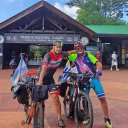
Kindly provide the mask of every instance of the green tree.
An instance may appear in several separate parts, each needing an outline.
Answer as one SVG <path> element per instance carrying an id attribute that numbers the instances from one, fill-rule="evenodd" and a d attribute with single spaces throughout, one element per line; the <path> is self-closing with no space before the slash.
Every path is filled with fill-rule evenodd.
<path id="1" fill-rule="evenodd" d="M 35 54 L 37 55 L 37 58 L 42 58 L 46 52 L 51 51 L 49 50 L 53 47 L 48 45 L 46 46 L 47 45 L 39 46 L 33 45 L 29 47 L 29 56 L 31 56 L 31 58 L 34 58 Z"/>
<path id="2" fill-rule="evenodd" d="M 69 0 L 69 2 L 67 4 L 70 6 L 75 6 L 79 7 L 77 20 L 83 24 L 125 24 L 125 21 L 121 20 L 121 19 L 125 14 L 128 15 L 127 9 L 128 5 L 128 1 L 126 0 Z"/>

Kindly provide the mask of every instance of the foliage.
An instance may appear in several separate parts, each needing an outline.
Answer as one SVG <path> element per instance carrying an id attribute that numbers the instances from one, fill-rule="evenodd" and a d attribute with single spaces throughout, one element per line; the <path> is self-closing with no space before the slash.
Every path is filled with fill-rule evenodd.
<path id="1" fill-rule="evenodd" d="M 30 45 L 29 52 L 29 56 L 30 56 L 34 59 L 37 55 L 37 58 L 42 58 L 46 52 L 48 52 L 51 48 L 51 46 L 40 46 L 32 45 L 31 47 Z"/>
<path id="2" fill-rule="evenodd" d="M 126 0 L 69 0 L 69 2 L 67 4 L 70 6 L 76 6 L 80 8 L 77 13 L 78 13 L 78 15 L 77 20 L 83 24 L 124 24 L 126 23 L 122 20 L 121 19 L 125 14 L 128 15 L 128 8 L 127 10 L 128 5 L 128 1 Z"/>

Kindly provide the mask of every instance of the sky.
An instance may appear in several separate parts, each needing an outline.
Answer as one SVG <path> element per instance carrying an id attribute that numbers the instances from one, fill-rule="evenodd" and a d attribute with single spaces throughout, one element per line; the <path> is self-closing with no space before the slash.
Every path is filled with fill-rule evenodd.
<path id="1" fill-rule="evenodd" d="M 6 20 L 20 12 L 21 12 L 29 7 L 42 0 L 0 0 L 0 23 L 1 23 Z M 69 8 L 65 3 L 69 0 L 44 0 L 46 1 L 57 8 L 73 18 L 76 19 L 77 15 L 76 13 L 77 9 L 76 7 Z"/>
<path id="2" fill-rule="evenodd" d="M 42 0 L 0 0 L 0 23 L 1 23 L 6 20 L 13 16 L 14 16 L 18 13 L 21 12 L 29 7 Z M 44 0 L 46 1 L 57 8 L 73 18 L 76 19 L 77 15 L 76 12 L 78 8 L 76 7 L 69 8 L 65 3 L 69 0 Z M 128 22 L 128 17 L 124 17 L 125 21 Z"/>

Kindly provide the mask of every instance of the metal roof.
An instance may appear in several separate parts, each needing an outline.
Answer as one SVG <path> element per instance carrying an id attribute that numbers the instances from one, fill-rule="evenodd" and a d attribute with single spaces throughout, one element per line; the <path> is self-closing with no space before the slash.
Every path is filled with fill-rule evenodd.
<path id="1" fill-rule="evenodd" d="M 119 35 L 117 34 L 122 35 L 126 35 L 124 34 L 128 35 L 128 25 L 85 25 L 85 26 L 93 31 L 97 34 L 112 34 L 117 35 L 115 34 Z"/>

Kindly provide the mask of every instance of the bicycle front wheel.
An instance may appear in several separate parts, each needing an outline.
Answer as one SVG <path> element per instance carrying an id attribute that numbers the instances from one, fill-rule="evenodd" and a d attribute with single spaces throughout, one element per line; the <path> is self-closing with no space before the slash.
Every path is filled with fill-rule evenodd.
<path id="1" fill-rule="evenodd" d="M 31 109 L 31 106 L 27 105 L 24 105 L 25 116 L 26 118 L 25 117 L 25 122 L 26 124 L 30 124 L 32 119 L 32 113 L 30 116 L 30 111 L 33 111 L 29 109 Z"/>
<path id="2" fill-rule="evenodd" d="M 68 95 L 67 94 L 64 98 L 63 102 L 64 106 L 64 113 L 67 118 L 74 117 L 74 102 L 72 101 L 72 97 L 71 97 Z"/>
<path id="3" fill-rule="evenodd" d="M 83 92 L 81 92 L 78 96 L 75 103 L 74 115 L 76 126 L 76 128 L 92 128 L 93 126 L 93 110 L 91 101 L 88 95 Z"/>
<path id="4" fill-rule="evenodd" d="M 44 128 L 44 111 L 45 107 L 44 102 L 40 102 L 36 104 L 35 103 L 34 111 L 34 115 L 33 124 L 33 128 Z"/>

